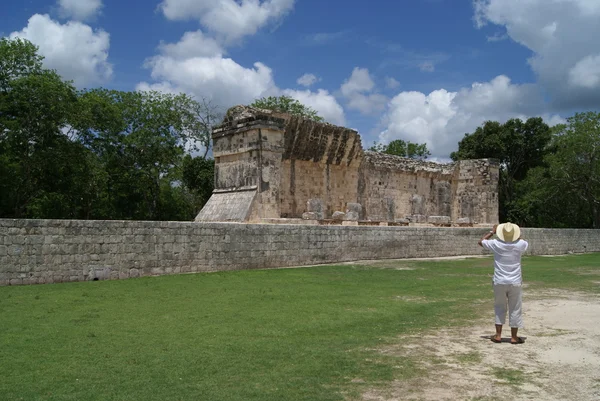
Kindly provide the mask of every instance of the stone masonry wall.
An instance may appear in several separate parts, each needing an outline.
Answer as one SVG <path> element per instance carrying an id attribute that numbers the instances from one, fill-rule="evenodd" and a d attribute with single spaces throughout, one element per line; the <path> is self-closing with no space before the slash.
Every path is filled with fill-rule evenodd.
<path id="1" fill-rule="evenodd" d="M 476 243 L 486 229 L 480 228 L 329 226 L 216 223 L 103 221 L 33 220 L 0 220 L 0 285 L 12 285 L 112 279 L 171 274 L 283 267 L 375 259 L 480 255 L 485 253 Z M 522 229 L 523 235 L 530 243 L 529 254 L 564 254 L 570 252 L 600 252 L 600 230 L 578 230 Z"/>
<path id="2" fill-rule="evenodd" d="M 498 164 L 491 160 L 469 160 L 446 164 L 441 164 L 404 158 L 363 150 L 360 135 L 354 130 L 286 114 L 237 105 L 229 110 L 223 123 L 213 131 L 215 166 L 215 191 L 205 207 L 196 218 L 197 222 L 223 221 L 238 222 L 260 222 L 302 218 L 322 220 L 332 219 L 343 220 L 349 205 L 360 205 L 360 218 L 373 222 L 391 222 L 395 224 L 466 225 L 491 224 L 498 222 L 498 200 L 497 196 Z M 251 191 L 239 196 L 234 194 Z"/>
<path id="3" fill-rule="evenodd" d="M 364 204 L 366 213 L 365 218 L 377 221 L 392 221 L 410 216 L 416 222 L 425 223 L 425 216 L 446 216 L 453 221 L 461 217 L 453 215 L 451 206 L 453 201 L 451 186 L 457 164 L 440 164 L 401 158 L 384 154 L 372 152 L 365 152 L 363 164 L 360 169 L 359 194 L 358 203 Z"/>

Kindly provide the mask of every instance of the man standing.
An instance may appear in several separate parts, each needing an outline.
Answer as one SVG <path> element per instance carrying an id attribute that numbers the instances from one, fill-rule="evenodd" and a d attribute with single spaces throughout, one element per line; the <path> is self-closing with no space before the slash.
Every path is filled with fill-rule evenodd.
<path id="1" fill-rule="evenodd" d="M 509 323 L 511 330 L 511 344 L 521 344 L 525 341 L 517 335 L 518 329 L 523 327 L 522 312 L 522 282 L 521 257 L 528 247 L 528 242 L 520 238 L 521 234 L 519 226 L 511 223 L 504 223 L 493 227 L 492 231 L 485 234 L 479 241 L 479 245 L 494 253 L 494 270 L 493 283 L 495 302 L 495 320 L 496 334 L 490 340 L 496 343 L 501 343 L 502 328 L 505 323 L 508 303 Z M 490 239 L 495 233 L 498 239 Z"/>

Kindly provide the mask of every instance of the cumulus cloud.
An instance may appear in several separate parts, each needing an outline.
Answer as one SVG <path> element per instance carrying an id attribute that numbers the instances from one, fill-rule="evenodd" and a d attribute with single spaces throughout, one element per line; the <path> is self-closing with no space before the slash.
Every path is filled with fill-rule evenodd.
<path id="1" fill-rule="evenodd" d="M 318 78 L 313 74 L 309 74 L 307 73 L 300 77 L 297 81 L 298 84 L 306 87 L 310 87 L 311 86 L 317 82 L 321 80 Z"/>
<path id="2" fill-rule="evenodd" d="M 455 93 L 442 89 L 426 94 L 419 92 L 401 92 L 390 101 L 388 110 L 382 120 L 383 129 L 379 138 L 381 142 L 388 143 L 395 139 L 402 139 L 420 143 L 426 143 L 433 156 L 443 158 L 458 148 L 458 143 L 466 133 L 472 132 L 480 125 L 488 120 L 504 122 L 511 118 L 525 119 L 531 116 L 538 116 L 543 107 L 544 99 L 534 84 L 515 85 L 505 76 L 499 76 L 488 82 L 474 84 L 468 88 L 464 88 Z M 552 124 L 563 120 L 558 116 L 546 115 L 546 121 Z"/>
<path id="3" fill-rule="evenodd" d="M 71 19 L 82 21 L 90 19 L 96 16 L 100 11 L 103 5 L 101 0 L 58 0 L 59 11 L 61 15 L 66 18 L 73 18 Z"/>
<path id="4" fill-rule="evenodd" d="M 475 21 L 479 27 L 489 23 L 505 27 L 508 37 L 533 51 L 533 56 L 527 61 L 538 78 L 538 82 L 552 99 L 552 106 L 561 109 L 598 107 L 600 103 L 600 48 L 595 38 L 600 37 L 600 1 L 594 0 L 475 0 Z"/>
<path id="5" fill-rule="evenodd" d="M 72 80 L 79 87 L 106 82 L 111 78 L 113 70 L 111 64 L 107 62 L 110 43 L 110 38 L 108 33 L 102 30 L 94 30 L 89 26 L 80 22 L 72 21 L 62 24 L 53 20 L 47 15 L 35 14 L 29 19 L 28 24 L 22 31 L 10 33 L 10 38 L 20 37 L 30 41 L 39 47 L 39 53 L 45 57 L 44 64 L 47 68 L 54 69 L 65 79 Z"/>
<path id="6" fill-rule="evenodd" d="M 202 31 L 199 30 L 194 32 L 186 32 L 178 43 L 168 43 L 162 42 L 159 46 L 159 50 L 163 55 L 177 59 L 181 59 L 197 57 L 204 57 L 221 56 L 224 52 L 220 45 L 212 38 L 205 36 Z"/>
<path id="7" fill-rule="evenodd" d="M 598 87 L 600 83 L 600 54 L 596 55 L 588 56 L 582 59 L 569 70 L 569 81 L 572 86 L 593 89 Z"/>
<path id="8" fill-rule="evenodd" d="M 372 93 L 375 88 L 375 84 L 367 68 L 356 67 L 349 78 L 341 85 L 340 91 L 346 100 L 347 104 L 350 109 L 357 110 L 364 114 L 371 114 L 383 111 L 388 100 L 387 97 L 378 93 Z"/>
<path id="9" fill-rule="evenodd" d="M 270 90 L 275 88 L 271 69 L 260 62 L 254 63 L 253 68 L 247 68 L 240 65 L 230 58 L 224 58 L 220 56 L 206 57 L 195 57 L 180 59 L 165 55 L 161 55 L 148 60 L 147 66 L 152 69 L 151 77 L 159 82 L 155 84 L 142 83 L 139 88 L 149 88 L 170 91 L 174 90 L 212 99 L 216 104 L 228 107 L 237 104 L 244 104 L 252 102 L 256 98 L 262 96 Z"/>
<path id="10" fill-rule="evenodd" d="M 246 36 L 254 34 L 261 28 L 272 22 L 276 22 L 288 14 L 293 8 L 295 0 L 185 0 L 164 0 L 159 6 L 165 17 L 171 20 L 186 20 L 195 19 L 199 21 L 201 25 L 213 33 L 222 41 L 230 43 Z"/>
<path id="11" fill-rule="evenodd" d="M 309 90 L 301 91 L 278 88 L 274 81 L 272 70 L 263 63 L 257 62 L 251 68 L 245 67 L 222 55 L 222 49 L 216 43 L 198 31 L 185 33 L 178 43 L 160 43 L 158 50 L 159 54 L 146 61 L 146 67 L 151 69 L 151 75 L 155 83 L 142 82 L 137 85 L 137 90 L 154 90 L 172 93 L 184 92 L 196 97 L 209 99 L 215 104 L 225 109 L 238 104 L 248 104 L 263 96 L 287 95 L 314 109 L 329 122 L 342 125 L 345 123 L 344 111 L 333 95 L 323 89 L 313 92 Z"/>
<path id="12" fill-rule="evenodd" d="M 355 67 L 349 79 L 344 82 L 341 87 L 341 91 L 344 96 L 349 96 L 354 93 L 361 92 L 368 92 L 372 90 L 375 85 L 373 80 L 370 75 L 369 70 L 365 68 Z"/>
<path id="13" fill-rule="evenodd" d="M 325 90 L 320 89 L 316 92 L 308 91 L 310 90 L 299 91 L 287 89 L 280 92 L 283 94 L 289 96 L 297 100 L 301 103 L 316 110 L 320 116 L 330 123 L 342 126 L 345 125 L 346 121 L 343 108 L 337 101 L 335 97 Z"/>

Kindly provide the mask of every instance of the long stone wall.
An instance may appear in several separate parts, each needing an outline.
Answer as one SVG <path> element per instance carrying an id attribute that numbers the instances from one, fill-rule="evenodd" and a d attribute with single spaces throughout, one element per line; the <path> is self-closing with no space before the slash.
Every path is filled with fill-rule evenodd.
<path id="1" fill-rule="evenodd" d="M 471 255 L 480 255 L 485 253 L 476 243 L 486 229 L 467 228 L 280 225 L 224 223 L 38 220 L 0 220 L 0 285 L 13 285 L 111 279 L 170 274 L 284 267 L 362 260 Z M 559 254 L 587 252 L 600 252 L 600 230 L 577 230 L 523 229 L 523 235 L 530 243 L 529 254 Z"/>

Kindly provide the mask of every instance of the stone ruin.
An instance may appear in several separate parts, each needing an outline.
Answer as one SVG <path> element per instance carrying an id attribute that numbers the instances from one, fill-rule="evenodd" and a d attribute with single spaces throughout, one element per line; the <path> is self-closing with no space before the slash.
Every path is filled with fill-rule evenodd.
<path id="1" fill-rule="evenodd" d="M 353 130 L 282 113 L 236 105 L 228 111 L 222 124 L 214 129 L 212 134 L 215 165 L 215 186 L 213 194 L 195 220 L 201 222 L 241 222 L 360 225 L 410 225 L 465 226 L 491 225 L 498 222 L 498 188 L 499 166 L 497 159 L 466 160 L 447 164 L 441 164 L 405 158 L 363 150 L 359 134 Z"/>

